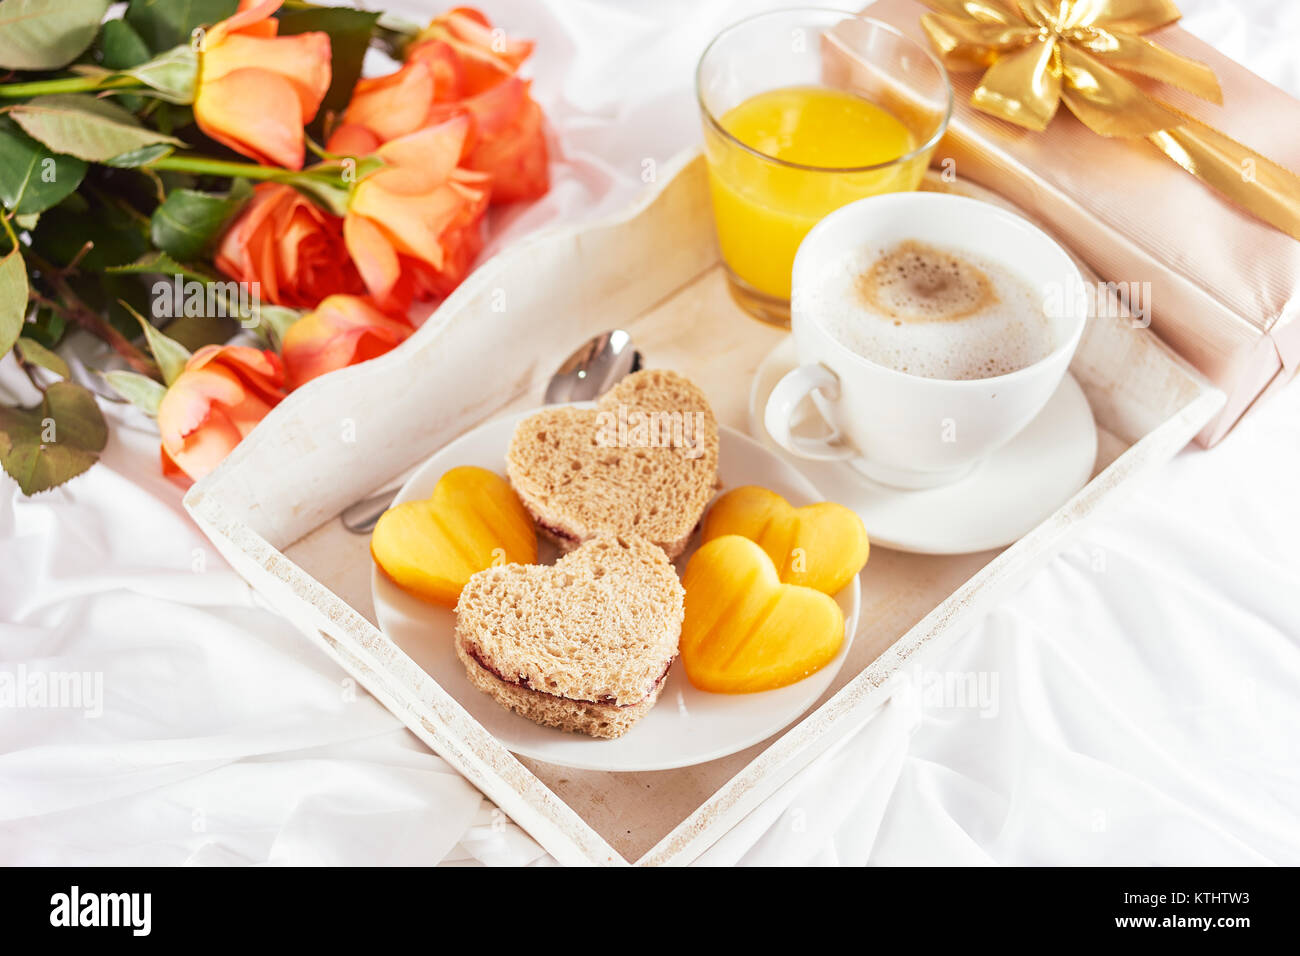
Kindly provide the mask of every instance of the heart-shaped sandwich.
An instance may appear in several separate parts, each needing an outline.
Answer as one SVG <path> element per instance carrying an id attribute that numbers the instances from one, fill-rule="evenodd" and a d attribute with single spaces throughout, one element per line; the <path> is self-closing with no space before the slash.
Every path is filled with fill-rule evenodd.
<path id="1" fill-rule="evenodd" d="M 610 739 L 622 735 L 654 706 L 677 651 L 684 611 L 684 590 L 663 551 L 639 535 L 601 536 L 592 539 L 549 566 L 511 564 L 490 568 L 470 577 L 456 607 L 456 651 L 472 683 L 508 708 L 540 724 Z"/>
<path id="2" fill-rule="evenodd" d="M 687 379 L 671 371 L 655 369 L 630 374 L 592 408 L 555 408 L 534 414 L 517 425 L 507 455 L 507 470 L 511 483 L 542 531 L 563 547 L 571 548 L 599 534 L 637 534 L 660 546 L 672 559 L 681 553 L 716 488 L 718 462 L 718 433 L 716 419 L 702 391 Z"/>

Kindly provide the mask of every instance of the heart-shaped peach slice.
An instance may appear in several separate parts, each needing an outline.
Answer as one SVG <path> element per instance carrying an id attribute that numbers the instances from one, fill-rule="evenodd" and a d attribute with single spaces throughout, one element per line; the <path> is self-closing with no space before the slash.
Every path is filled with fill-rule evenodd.
<path id="1" fill-rule="evenodd" d="M 843 588 L 864 566 L 869 556 L 869 541 L 864 525 L 856 513 L 834 502 L 822 502 L 796 508 L 775 492 L 760 487 L 744 486 L 728 492 L 714 501 L 703 523 L 702 540 L 707 542 L 725 535 L 737 534 L 755 541 L 770 557 L 782 582 L 808 587 L 833 595 Z"/>
<path id="2" fill-rule="evenodd" d="M 685 614 L 680 643 L 680 658 L 691 682 L 701 690 L 722 693 L 746 693 L 773 689 L 792 684 L 816 672 L 833 659 L 844 641 L 844 618 L 836 601 L 819 590 L 780 582 L 773 562 L 756 542 L 738 535 L 724 535 L 705 544 L 691 557 L 684 574 Z"/>
<path id="3" fill-rule="evenodd" d="M 507 481 L 493 472 L 473 466 L 461 466 L 444 473 L 429 499 L 402 503 L 387 510 L 377 524 L 371 538 L 371 554 L 383 573 L 401 588 L 425 600 L 453 607 L 471 575 L 493 566 L 510 563 L 531 564 L 537 560 L 537 543 L 532 521 Z"/>

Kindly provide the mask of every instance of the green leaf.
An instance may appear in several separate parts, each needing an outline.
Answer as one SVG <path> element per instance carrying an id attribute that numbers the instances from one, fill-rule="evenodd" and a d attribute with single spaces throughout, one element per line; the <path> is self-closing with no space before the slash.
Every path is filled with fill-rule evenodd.
<path id="1" fill-rule="evenodd" d="M 198 73 L 198 55 L 188 44 L 178 46 L 162 53 L 144 64 L 121 71 L 139 80 L 155 91 L 158 97 L 177 104 L 193 103 Z"/>
<path id="2" fill-rule="evenodd" d="M 143 126 L 131 113 L 110 101 L 83 94 L 57 94 L 35 98 L 11 107 L 10 115 L 31 136 L 55 152 L 68 154 L 92 162 L 105 162 L 128 152 L 157 143 L 183 144 L 180 140 Z"/>
<path id="3" fill-rule="evenodd" d="M 27 337 L 20 337 L 16 344 L 16 350 L 23 360 L 30 364 L 39 366 L 51 371 L 65 379 L 70 377 L 70 370 L 64 359 L 35 340 Z"/>
<path id="4" fill-rule="evenodd" d="M 103 377 L 117 393 L 150 416 L 156 417 L 162 399 L 166 392 L 166 388 L 152 378 L 132 371 L 118 370 L 104 373 Z"/>
<path id="5" fill-rule="evenodd" d="M 191 270 L 163 252 L 150 252 L 131 262 L 109 267 L 104 271 L 115 274 L 143 274 L 172 275 L 179 274 L 187 276 L 193 274 Z"/>
<path id="6" fill-rule="evenodd" d="M 156 247 L 179 261 L 199 259 L 225 225 L 238 211 L 244 203 L 245 198 L 220 196 L 187 189 L 175 189 L 154 212 L 151 218 L 151 240 Z"/>
<path id="7" fill-rule="evenodd" d="M 20 215 L 38 213 L 55 205 L 77 188 L 86 174 L 87 163 L 72 156 L 55 154 L 27 135 L 7 117 L 0 116 L 0 200 L 6 208 Z"/>
<path id="8" fill-rule="evenodd" d="M 192 352 L 210 344 L 225 344 L 241 331 L 241 326 L 238 320 L 228 315 L 181 315 L 166 324 L 165 333 L 171 338 Z"/>
<path id="9" fill-rule="evenodd" d="M 238 0 L 130 0 L 125 16 L 126 22 L 136 30 L 153 51 L 161 51 L 189 41 L 195 27 L 211 25 L 232 15 L 238 4 Z"/>
<path id="10" fill-rule="evenodd" d="M 106 161 L 106 165 L 117 168 L 134 168 L 146 165 L 151 162 L 174 151 L 174 147 L 165 143 L 158 143 L 118 155 Z"/>
<path id="11" fill-rule="evenodd" d="M 0 67 L 12 70 L 52 70 L 68 64 L 90 45 L 110 4 L 110 0 L 3 0 L 0 4 Z"/>
<path id="12" fill-rule="evenodd" d="M 16 248 L 0 259 L 0 358 L 9 353 L 22 331 L 28 306 L 28 282 L 24 260 Z"/>
<path id="13" fill-rule="evenodd" d="M 260 328 L 268 334 L 271 342 L 277 351 L 282 349 L 285 336 L 289 327 L 306 313 L 305 312 L 287 307 L 270 304 L 260 304 L 257 311 L 260 322 Z"/>
<path id="14" fill-rule="evenodd" d="M 193 125 L 195 121 L 192 108 L 188 105 L 171 103 L 161 100 L 156 100 L 149 117 L 152 124 L 161 131 L 169 134 Z"/>
<path id="15" fill-rule="evenodd" d="M 314 175 L 304 175 L 290 184 L 296 189 L 320 206 L 340 217 L 346 216 L 351 194 L 341 178 L 337 181 Z"/>
<path id="16" fill-rule="evenodd" d="M 422 28 L 420 24 L 406 19 L 400 15 L 386 11 L 381 13 L 378 22 L 380 29 L 409 36 L 419 34 Z"/>
<path id="17" fill-rule="evenodd" d="M 69 382 L 58 382 L 48 387 L 40 403 L 32 407 L 0 407 L 0 463 L 6 472 L 17 481 L 24 494 L 31 495 L 56 487 L 84 472 L 96 462 L 107 441 L 107 427 L 93 394 L 82 386 Z"/>
<path id="18" fill-rule="evenodd" d="M 150 59 L 151 52 L 149 47 L 136 31 L 128 23 L 121 19 L 113 19 L 104 23 L 97 44 L 98 60 L 102 66 L 110 70 L 124 70 L 141 65 Z"/>
<path id="19" fill-rule="evenodd" d="M 67 328 L 67 323 L 63 314 L 51 308 L 38 305 L 33 312 L 32 320 L 28 322 L 22 330 L 23 338 L 32 338 L 49 348 L 57 346 L 61 340 Z"/>
<path id="20" fill-rule="evenodd" d="M 344 7 L 317 7 L 308 9 L 285 11 L 279 15 L 279 35 L 284 36 L 316 31 L 324 32 L 329 36 L 331 45 L 331 84 L 323 100 L 319 116 L 323 117 L 328 110 L 341 111 L 347 106 L 354 86 L 361 73 L 364 56 L 374 34 L 375 26 L 381 14 Z"/>
<path id="21" fill-rule="evenodd" d="M 148 61 L 152 54 L 146 43 L 124 20 L 118 18 L 105 21 L 92 48 L 90 60 L 109 72 L 116 72 L 138 66 Z M 139 112 L 148 101 L 139 94 L 122 91 L 115 94 L 115 101 L 134 113 Z"/>
<path id="22" fill-rule="evenodd" d="M 132 309 L 144 332 L 147 341 L 162 374 L 165 384 L 170 386 L 182 372 L 191 355 L 189 350 L 156 328 L 140 314 Z"/>

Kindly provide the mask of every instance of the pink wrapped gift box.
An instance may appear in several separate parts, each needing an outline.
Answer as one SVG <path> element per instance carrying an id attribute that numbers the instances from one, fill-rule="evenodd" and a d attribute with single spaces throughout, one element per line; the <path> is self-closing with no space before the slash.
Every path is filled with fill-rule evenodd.
<path id="1" fill-rule="evenodd" d="M 1300 243 L 1242 210 L 1179 168 L 1148 142 L 1100 138 L 1062 107 L 1046 131 L 1033 132 L 976 110 L 969 102 L 981 73 L 953 74 L 954 115 L 932 161 L 1003 195 L 1052 229 L 1105 280 L 1149 289 L 1149 315 L 1153 330 L 1228 394 L 1224 409 L 1197 437 L 1207 447 L 1219 441 L 1261 397 L 1292 378 L 1300 362 Z M 1152 84 L 1153 94 L 1290 169 L 1300 170 L 1300 102 L 1176 26 L 1147 34 L 1160 45 L 1209 65 L 1223 88 L 1223 106 L 1215 106 L 1167 85 Z M 920 16 L 928 9 L 914 0 L 880 0 L 862 12 L 927 43 Z"/>

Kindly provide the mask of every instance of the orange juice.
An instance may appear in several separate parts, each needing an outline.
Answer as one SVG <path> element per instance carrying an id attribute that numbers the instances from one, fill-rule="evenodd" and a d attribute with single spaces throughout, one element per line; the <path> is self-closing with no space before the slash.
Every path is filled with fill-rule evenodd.
<path id="1" fill-rule="evenodd" d="M 871 195 L 917 188 L 929 155 L 918 155 L 905 162 L 894 162 L 917 147 L 913 132 L 889 111 L 860 96 L 833 88 L 796 86 L 762 92 L 740 103 L 719 118 L 720 126 L 749 150 L 706 127 L 706 139 L 715 222 L 722 256 L 733 274 L 761 294 L 788 301 L 791 287 L 791 268 L 797 247 L 809 229 L 828 213 L 854 200 Z"/>

